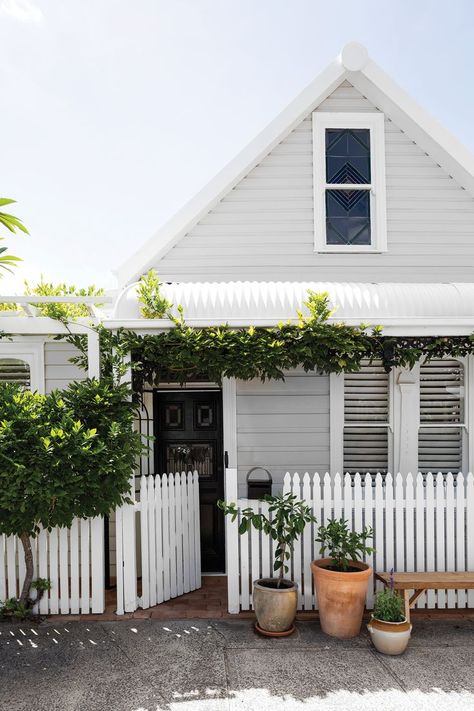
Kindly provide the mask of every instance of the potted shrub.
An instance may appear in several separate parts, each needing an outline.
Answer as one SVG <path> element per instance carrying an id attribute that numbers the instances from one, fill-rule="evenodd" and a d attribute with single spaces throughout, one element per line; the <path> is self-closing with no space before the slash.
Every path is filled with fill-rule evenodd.
<path id="1" fill-rule="evenodd" d="M 374 608 L 370 621 L 367 626 L 372 641 L 377 651 L 389 655 L 400 655 L 406 650 L 411 634 L 412 625 L 407 620 L 404 613 L 404 602 L 401 596 L 394 590 L 393 581 L 393 570 L 391 570 L 390 585 L 376 594 Z"/>
<path id="2" fill-rule="evenodd" d="M 361 533 L 349 531 L 347 521 L 340 519 L 329 519 L 327 525 L 319 527 L 316 541 L 321 544 L 320 554 L 324 556 L 328 550 L 329 556 L 312 562 L 311 564 L 318 601 L 321 627 L 326 634 L 342 639 L 352 638 L 360 632 L 368 584 L 372 569 L 361 560 L 364 554 L 372 553 L 373 549 L 367 546 L 366 541 L 373 536 L 371 527 L 365 527 Z"/>
<path id="3" fill-rule="evenodd" d="M 293 632 L 297 606 L 297 583 L 285 578 L 289 570 L 288 563 L 295 540 L 303 531 L 307 523 L 316 522 L 311 510 L 304 501 L 298 500 L 296 496 L 289 493 L 284 495 L 265 496 L 261 499 L 269 504 L 269 517 L 262 513 L 255 513 L 251 507 L 240 511 L 241 518 L 239 526 L 239 534 L 247 532 L 252 526 L 258 530 L 262 530 L 276 542 L 273 569 L 277 576 L 253 581 L 253 605 L 257 620 L 256 630 L 267 636 L 287 636 Z M 231 515 L 233 521 L 238 516 L 239 510 L 234 503 L 229 504 L 219 500 L 218 505 L 226 515 Z"/>

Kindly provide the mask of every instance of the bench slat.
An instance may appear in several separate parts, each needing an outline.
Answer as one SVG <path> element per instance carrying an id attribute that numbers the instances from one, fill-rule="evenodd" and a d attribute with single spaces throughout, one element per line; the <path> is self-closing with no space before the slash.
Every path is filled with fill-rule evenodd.
<path id="1" fill-rule="evenodd" d="M 394 573 L 394 586 L 396 590 L 439 589 L 474 589 L 474 572 L 436 572 L 402 573 Z M 390 581 L 390 573 L 385 572 L 376 574 L 376 578 L 388 585 Z"/>

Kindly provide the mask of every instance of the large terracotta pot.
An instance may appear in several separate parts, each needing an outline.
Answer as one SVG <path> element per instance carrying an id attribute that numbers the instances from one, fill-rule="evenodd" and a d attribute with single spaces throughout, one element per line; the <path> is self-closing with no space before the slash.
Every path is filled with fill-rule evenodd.
<path id="1" fill-rule="evenodd" d="M 297 609 L 297 584 L 288 580 L 283 580 L 278 588 L 276 578 L 268 578 L 255 581 L 253 589 L 253 605 L 257 619 L 259 631 L 277 635 L 292 632 Z"/>
<path id="2" fill-rule="evenodd" d="M 371 619 L 367 626 L 372 641 L 376 649 L 383 654 L 392 655 L 400 655 L 406 650 L 411 634 L 412 625 L 405 619 L 401 622 L 390 622 L 379 620 L 372 615 Z"/>
<path id="3" fill-rule="evenodd" d="M 312 562 L 311 566 L 317 595 L 321 627 L 326 634 L 342 639 L 347 639 L 357 636 L 360 631 L 369 579 L 373 569 L 365 563 L 353 561 L 350 565 L 358 570 L 351 572 L 341 572 L 328 569 L 332 563 L 331 559 L 321 559 Z"/>

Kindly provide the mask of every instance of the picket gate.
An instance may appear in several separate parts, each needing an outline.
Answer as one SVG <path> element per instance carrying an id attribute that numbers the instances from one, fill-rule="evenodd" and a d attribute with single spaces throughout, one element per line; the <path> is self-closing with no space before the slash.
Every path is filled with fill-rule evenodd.
<path id="1" fill-rule="evenodd" d="M 141 476 L 139 482 L 139 500 L 116 509 L 117 603 L 117 615 L 133 611 L 140 607 L 145 609 L 201 587 L 200 519 L 199 514 L 199 482 L 197 472 Z"/>
<path id="2" fill-rule="evenodd" d="M 75 614 L 102 613 L 105 608 L 104 555 L 104 520 L 100 517 L 89 519 L 74 519 L 71 528 L 54 528 L 49 532 L 42 529 L 36 538 L 31 539 L 34 565 L 34 579 L 39 577 L 49 579 L 51 586 L 50 592 L 45 592 L 38 606 L 33 609 L 41 614 Z M 0 535 L 0 601 L 19 596 L 25 572 L 24 552 L 21 542 L 17 537 Z"/>
<path id="3" fill-rule="evenodd" d="M 359 531 L 369 524 L 374 530 L 373 542 L 368 542 L 376 551 L 365 559 L 376 571 L 464 571 L 474 571 L 474 478 L 472 474 L 439 474 L 395 475 L 330 475 L 287 473 L 284 478 L 283 492 L 291 492 L 308 503 L 318 524 L 308 524 L 294 547 L 288 576 L 298 583 L 298 610 L 318 609 L 310 567 L 311 560 L 320 557 L 319 546 L 315 541 L 318 525 L 332 517 L 347 519 L 352 530 Z M 265 534 L 254 529 L 242 535 L 238 533 L 239 517 L 234 521 L 226 517 L 228 589 L 228 608 L 231 613 L 252 609 L 252 581 L 272 574 L 274 542 Z M 458 608 L 474 607 L 474 591 L 429 591 L 420 597 L 416 607 Z M 237 469 L 228 469 L 226 473 L 226 500 L 236 502 L 239 509 L 250 507 L 256 512 L 269 513 L 267 503 L 237 497 Z M 371 577 L 366 602 L 368 609 L 373 608 L 374 594 L 381 585 Z"/>

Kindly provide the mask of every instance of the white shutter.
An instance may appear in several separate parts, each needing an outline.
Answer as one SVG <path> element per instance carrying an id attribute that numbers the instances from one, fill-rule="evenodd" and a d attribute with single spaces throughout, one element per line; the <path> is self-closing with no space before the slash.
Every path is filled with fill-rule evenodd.
<path id="1" fill-rule="evenodd" d="M 0 358 L 0 382 L 5 382 L 18 383 L 24 385 L 24 387 L 29 388 L 30 386 L 30 370 L 29 365 L 20 359 L 10 358 Z"/>
<path id="2" fill-rule="evenodd" d="M 456 360 L 441 359 L 432 361 L 420 366 L 420 425 L 418 441 L 419 461 L 419 470 L 424 473 L 429 472 L 457 472 L 463 469 L 463 434 L 464 414 L 464 365 Z"/>
<path id="3" fill-rule="evenodd" d="M 366 473 L 386 473 L 388 468 L 388 435 L 389 413 L 389 376 L 379 362 L 373 363 L 363 362 L 359 372 L 344 374 L 344 472 L 353 473 L 357 472 Z"/>

